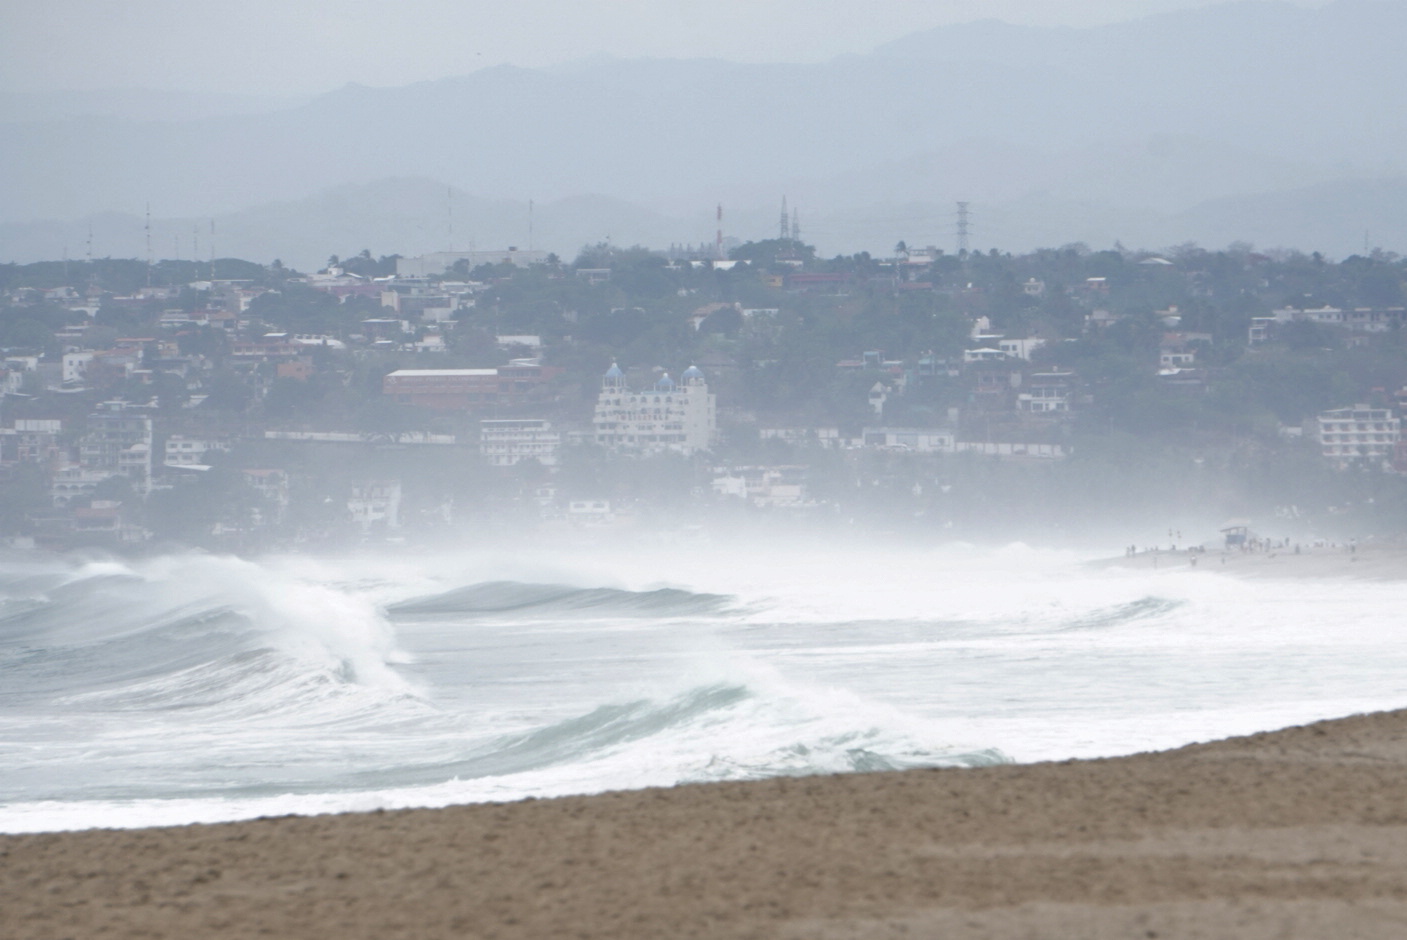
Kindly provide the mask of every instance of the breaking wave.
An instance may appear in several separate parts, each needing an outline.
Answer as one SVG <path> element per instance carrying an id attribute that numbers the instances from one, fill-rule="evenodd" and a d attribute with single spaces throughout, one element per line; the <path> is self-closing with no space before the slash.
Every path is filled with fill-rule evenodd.
<path id="1" fill-rule="evenodd" d="M 861 552 L 789 546 L 786 551 L 657 553 L 594 557 L 458 555 L 247 560 L 192 554 L 128 561 L 0 556 L 0 831 L 211 821 L 267 814 L 432 805 L 709 781 L 1122 754 L 1400 704 L 1402 652 L 1397 586 L 1238 582 L 1210 573 L 1169 578 L 1082 569 L 1034 551 Z"/>
<path id="2" fill-rule="evenodd" d="M 415 598 L 389 605 L 386 611 L 394 618 L 432 616 L 525 613 L 547 615 L 570 612 L 587 612 L 602 616 L 663 617 L 712 613 L 723 610 L 730 600 L 726 596 L 693 593 L 685 590 L 666 588 L 647 591 L 632 591 L 609 588 L 582 588 L 559 585 L 496 581 L 459 588 L 431 596 Z"/>

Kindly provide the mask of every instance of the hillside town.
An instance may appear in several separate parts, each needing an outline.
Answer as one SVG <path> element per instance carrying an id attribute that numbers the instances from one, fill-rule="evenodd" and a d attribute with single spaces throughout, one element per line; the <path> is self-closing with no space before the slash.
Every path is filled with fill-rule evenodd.
<path id="1" fill-rule="evenodd" d="M 565 533 L 653 524 L 685 529 L 713 520 L 787 518 L 974 537 L 1001 525 L 1070 530 L 1120 511 L 1329 516 L 1372 505 L 1378 518 L 1402 505 L 1406 470 L 1403 260 L 1380 252 L 1335 263 L 1316 255 L 1182 247 L 1162 253 L 1068 247 L 1019 256 L 896 245 L 893 255 L 821 258 L 784 225 L 777 238 L 732 247 L 584 248 L 573 263 L 539 250 L 443 252 L 417 257 L 332 256 L 316 274 L 225 258 L 202 262 L 95 260 L 0 266 L 0 534 L 13 546 L 135 548 L 172 541 L 243 552 L 514 528 Z"/>

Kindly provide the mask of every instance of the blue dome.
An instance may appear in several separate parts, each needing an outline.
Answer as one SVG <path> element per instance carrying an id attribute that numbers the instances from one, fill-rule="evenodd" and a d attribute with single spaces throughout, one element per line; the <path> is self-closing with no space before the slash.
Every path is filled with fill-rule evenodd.
<path id="1" fill-rule="evenodd" d="M 705 379 L 701 370 L 696 365 L 692 365 L 681 375 L 681 380 L 686 384 L 691 384 L 696 381 L 701 382 Z"/>

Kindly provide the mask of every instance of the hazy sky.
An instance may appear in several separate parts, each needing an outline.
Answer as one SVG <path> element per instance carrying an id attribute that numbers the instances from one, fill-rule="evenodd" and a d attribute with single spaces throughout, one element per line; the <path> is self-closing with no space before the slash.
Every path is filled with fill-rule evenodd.
<path id="1" fill-rule="evenodd" d="M 1022 24 L 1087 26 L 1181 8 L 1210 5 L 1211 0 L 609 0 L 245 0 L 218 4 L 202 0 L 5 0 L 0 6 L 0 92 L 58 89 L 140 88 L 287 95 L 319 93 L 353 82 L 385 87 L 461 74 L 503 62 L 526 66 L 548 65 L 603 52 L 620 56 L 717 57 L 743 61 L 810 61 L 866 51 L 883 42 L 928 27 L 989 17 Z M 1322 6 L 1328 0 L 1292 0 L 1298 6 Z"/>

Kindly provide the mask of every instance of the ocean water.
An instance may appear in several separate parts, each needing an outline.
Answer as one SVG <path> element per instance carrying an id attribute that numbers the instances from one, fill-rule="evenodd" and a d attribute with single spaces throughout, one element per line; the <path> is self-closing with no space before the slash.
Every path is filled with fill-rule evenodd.
<path id="1" fill-rule="evenodd" d="M 1208 571 L 1139 572 L 1088 567 L 1083 555 L 1024 547 L 866 547 L 812 540 L 729 546 L 689 544 L 375 553 L 349 558 L 275 557 L 254 561 L 192 553 L 126 562 L 11 555 L 0 559 L 0 832 L 211 822 L 261 816 L 507 800 L 703 781 L 1126 754 L 1407 704 L 1407 637 L 1399 584 L 1381 582 L 1240 580 Z"/>

